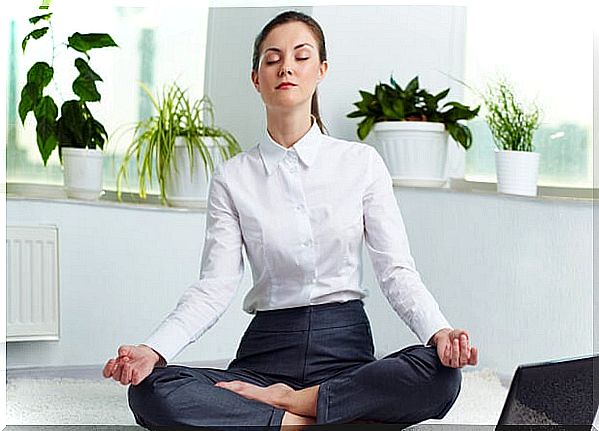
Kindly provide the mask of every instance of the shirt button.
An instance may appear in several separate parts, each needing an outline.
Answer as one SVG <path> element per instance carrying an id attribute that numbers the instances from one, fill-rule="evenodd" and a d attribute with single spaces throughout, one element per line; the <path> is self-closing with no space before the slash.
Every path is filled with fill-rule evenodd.
<path id="1" fill-rule="evenodd" d="M 296 210 L 301 211 L 303 208 L 303 206 L 301 205 L 297 205 L 296 208 Z"/>

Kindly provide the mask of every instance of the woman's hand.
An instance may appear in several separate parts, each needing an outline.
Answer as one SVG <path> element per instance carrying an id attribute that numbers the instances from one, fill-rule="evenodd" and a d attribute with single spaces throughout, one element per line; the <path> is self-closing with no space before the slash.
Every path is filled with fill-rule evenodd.
<path id="1" fill-rule="evenodd" d="M 163 362 L 161 356 L 148 346 L 144 345 L 124 345 L 119 347 L 118 352 L 118 357 L 108 361 L 103 370 L 103 376 L 106 378 L 112 378 L 124 385 L 131 384 L 136 385 L 145 379 L 159 362 Z"/>
<path id="2" fill-rule="evenodd" d="M 476 365 L 478 361 L 478 348 L 469 346 L 469 336 L 466 330 L 460 329 L 453 329 L 445 328 L 435 333 L 432 339 L 432 344 L 436 346 L 438 355 L 443 365 L 454 368 L 461 368 L 466 365 Z"/>

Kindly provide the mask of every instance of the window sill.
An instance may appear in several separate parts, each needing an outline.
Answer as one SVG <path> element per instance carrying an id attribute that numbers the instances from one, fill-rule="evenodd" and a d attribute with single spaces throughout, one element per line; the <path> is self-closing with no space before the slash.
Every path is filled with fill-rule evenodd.
<path id="1" fill-rule="evenodd" d="M 53 202 L 59 202 L 82 205 L 101 206 L 109 206 L 141 210 L 181 212 L 206 212 L 206 201 L 202 202 L 199 207 L 190 208 L 163 206 L 157 194 L 149 194 L 146 200 L 142 199 L 135 193 L 122 193 L 122 201 L 119 201 L 115 191 L 106 191 L 97 201 L 88 201 L 68 198 L 62 186 L 54 185 L 23 183 L 7 183 L 4 188 L 7 200 L 31 200 Z M 452 193 L 462 193 L 492 195 L 504 198 L 524 199 L 526 200 L 593 201 L 598 189 L 580 188 L 569 188 L 538 186 L 538 196 L 528 196 L 510 195 L 497 192 L 495 183 L 488 182 L 470 181 L 462 179 L 453 178 L 443 187 L 421 187 L 400 185 L 399 181 L 394 178 L 392 183 L 395 188 L 429 191 L 438 191 Z"/>
<path id="2" fill-rule="evenodd" d="M 408 187 L 400 184 L 398 180 L 393 178 L 393 187 L 404 188 L 437 190 L 455 193 L 468 193 L 489 195 L 493 195 L 504 198 L 510 198 L 532 200 L 542 200 L 593 201 L 598 195 L 599 189 L 538 186 L 538 191 L 537 196 L 524 196 L 501 193 L 497 191 L 497 184 L 494 182 L 472 181 L 458 178 L 451 178 L 447 185 L 440 187 Z"/>
<path id="3" fill-rule="evenodd" d="M 8 183 L 5 187 L 7 200 L 26 200 L 52 202 L 60 202 L 79 205 L 102 206 L 108 206 L 140 210 L 180 212 L 205 212 L 206 208 L 206 201 L 202 202 L 198 208 L 193 208 L 173 207 L 162 205 L 159 195 L 155 194 L 148 194 L 147 199 L 141 199 L 137 193 L 125 192 L 122 193 L 122 201 L 118 200 L 116 191 L 105 190 L 103 194 L 98 200 L 90 201 L 68 198 L 63 186 L 57 185 L 22 183 Z"/>

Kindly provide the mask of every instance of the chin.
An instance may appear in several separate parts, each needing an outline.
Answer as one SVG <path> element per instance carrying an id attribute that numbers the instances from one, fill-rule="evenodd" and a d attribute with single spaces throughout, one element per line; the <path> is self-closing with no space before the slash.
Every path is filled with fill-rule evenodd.
<path id="1" fill-rule="evenodd" d="M 293 97 L 291 94 L 292 97 L 277 97 L 270 101 L 270 105 L 274 107 L 283 108 L 291 108 L 299 106 L 310 102 L 307 100 L 301 99 L 297 97 Z"/>

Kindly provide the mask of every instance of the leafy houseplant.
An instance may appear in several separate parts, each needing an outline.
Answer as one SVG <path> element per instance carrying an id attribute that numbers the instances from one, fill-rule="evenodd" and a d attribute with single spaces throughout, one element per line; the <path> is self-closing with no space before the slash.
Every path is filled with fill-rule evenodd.
<path id="1" fill-rule="evenodd" d="M 113 39 L 106 33 L 91 33 L 83 34 L 75 32 L 68 39 L 67 47 L 86 56 L 85 60 L 81 55 L 75 59 L 74 64 L 78 74 L 71 87 L 76 98 L 64 102 L 61 106 L 59 115 L 57 105 L 51 96 L 43 94 L 43 90 L 54 80 L 53 56 L 51 65 L 43 61 L 36 62 L 27 72 L 27 81 L 22 90 L 18 110 L 23 126 L 29 112 L 33 112 L 36 122 L 37 144 L 45 166 L 53 150 L 59 145 L 59 158 L 62 165 L 62 147 L 102 149 L 107 136 L 104 126 L 94 118 L 86 103 L 100 101 L 101 97 L 95 83 L 103 79 L 91 68 L 88 62 L 90 58 L 88 52 L 92 49 L 117 46 Z M 52 12 L 29 18 L 29 22 L 34 25 L 44 24 L 29 33 L 22 42 L 23 54 L 29 40 L 42 38 L 51 28 Z"/>
<path id="2" fill-rule="evenodd" d="M 486 93 L 482 95 L 487 112 L 485 118 L 493 137 L 496 148 L 495 156 L 497 179 L 497 188 L 499 192 L 519 195 L 532 196 L 537 195 L 537 186 L 539 162 L 539 153 L 534 152 L 533 137 L 535 130 L 539 127 L 541 112 L 538 106 L 534 103 L 527 107 L 519 101 L 512 85 L 503 78 L 500 78 L 488 84 Z"/>
<path id="3" fill-rule="evenodd" d="M 434 95 L 424 89 L 420 89 L 418 77 L 413 78 L 404 89 L 391 77 L 391 84 L 379 83 L 375 88 L 374 94 L 364 91 L 359 91 L 363 99 L 353 104 L 359 109 L 348 114 L 349 118 L 366 117 L 358 124 L 357 133 L 361 140 L 365 139 L 372 130 L 381 155 L 385 161 L 391 175 L 402 185 L 417 186 L 441 186 L 448 180 L 447 168 L 448 136 L 450 135 L 466 150 L 472 145 L 472 135 L 468 127 L 458 121 L 472 119 L 477 115 L 480 107 L 472 109 L 458 102 L 448 102 L 440 109 L 438 103 L 448 95 L 449 89 Z"/>
<path id="4" fill-rule="evenodd" d="M 178 188 L 173 186 L 174 182 L 180 180 L 195 183 L 201 183 L 197 175 L 198 171 L 194 166 L 196 157 L 202 157 L 206 184 L 214 168 L 214 157 L 220 157 L 225 160 L 243 151 L 232 134 L 214 125 L 214 111 L 213 104 L 207 96 L 192 102 L 187 95 L 187 91 L 182 89 L 175 83 L 164 88 L 161 96 L 153 96 L 146 86 L 142 84 L 142 88 L 150 99 L 156 111 L 155 115 L 134 124 L 134 137 L 123 158 L 117 176 L 117 195 L 120 201 L 122 197 L 121 183 L 123 179 L 127 180 L 127 170 L 132 157 L 135 157 L 139 184 L 139 197 L 146 199 L 146 179 L 151 183 L 154 171 L 160 187 L 160 197 L 163 204 L 177 205 L 177 198 L 170 195 Z M 179 188 L 186 190 L 187 195 L 182 198 L 187 203 L 205 199 L 206 189 L 190 188 L 189 184 L 185 184 Z M 206 124 L 203 119 L 204 112 L 208 114 L 211 123 Z M 181 170 L 189 169 L 189 176 Z"/>
<path id="5" fill-rule="evenodd" d="M 438 103 L 447 96 L 450 90 L 447 89 L 434 96 L 425 89 L 420 89 L 418 77 L 413 78 L 404 89 L 390 76 L 391 85 L 380 83 L 375 86 L 374 94 L 360 90 L 361 100 L 353 104 L 359 109 L 348 114 L 348 118 L 366 117 L 359 123 L 357 133 L 361 140 L 365 139 L 372 129 L 375 123 L 387 121 L 419 121 L 443 123 L 454 140 L 460 144 L 467 150 L 471 146 L 472 135 L 468 127 L 458 122 L 460 120 L 470 120 L 478 114 L 480 107 L 472 109 L 458 102 L 446 102 L 441 109 L 449 107 L 445 110 L 439 110 Z"/>

